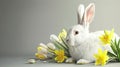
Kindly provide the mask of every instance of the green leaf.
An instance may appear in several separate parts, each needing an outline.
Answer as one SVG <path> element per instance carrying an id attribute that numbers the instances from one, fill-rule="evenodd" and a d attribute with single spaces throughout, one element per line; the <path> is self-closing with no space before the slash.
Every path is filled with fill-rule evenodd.
<path id="1" fill-rule="evenodd" d="M 110 52 L 106 53 L 111 57 L 117 57 L 117 56 Z"/>
<path id="2" fill-rule="evenodd" d="M 120 50 L 119 43 L 120 45 L 119 41 L 120 43 L 120 39 L 116 45 L 117 50 L 118 54 L 118 58 L 120 62 Z"/>
<path id="3" fill-rule="evenodd" d="M 118 45 L 120 48 L 120 40 L 119 38 Z"/>
<path id="4" fill-rule="evenodd" d="M 69 48 L 65 40 L 61 37 L 62 42 L 63 42 L 65 47 L 68 49 Z"/>
<path id="5" fill-rule="evenodd" d="M 116 55 L 115 59 L 116 57 L 116 60 L 120 62 L 120 45 L 119 47 L 120 43 L 120 38 L 117 42 L 116 38 L 113 43 L 113 40 L 111 43 L 111 47 L 114 53 L 114 55 Z M 114 56 L 112 55 L 109 53 L 110 56 Z"/>
<path id="6" fill-rule="evenodd" d="M 114 42 L 112 40 L 111 45 L 112 51 L 113 51 L 116 56 L 117 54 L 117 53 L 116 49 L 114 45 Z"/>
<path id="7" fill-rule="evenodd" d="M 106 62 L 113 62 L 117 61 L 117 57 L 110 57 L 108 61 Z"/>
<path id="8" fill-rule="evenodd" d="M 58 43 L 54 42 L 53 43 L 57 49 L 61 49 L 61 48 Z"/>
<path id="9" fill-rule="evenodd" d="M 116 40 L 115 38 L 115 45 L 117 53 L 118 60 L 120 61 L 120 51 L 119 44 Z"/>
<path id="10" fill-rule="evenodd" d="M 67 48 L 63 46 L 63 44 L 57 41 L 56 41 L 59 45 L 61 48 L 65 49 Z"/>
<path id="11" fill-rule="evenodd" d="M 66 52 L 67 51 L 69 58 L 70 56 L 69 49 L 68 45 L 65 40 L 61 37 L 62 42 L 66 48 Z"/>

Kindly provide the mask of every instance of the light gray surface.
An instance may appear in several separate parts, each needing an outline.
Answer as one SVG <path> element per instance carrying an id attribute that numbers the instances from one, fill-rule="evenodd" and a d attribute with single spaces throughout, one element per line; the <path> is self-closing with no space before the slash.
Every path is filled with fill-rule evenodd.
<path id="1" fill-rule="evenodd" d="M 34 64 L 26 64 L 26 62 L 28 58 L 29 57 L 3 57 L 1 58 L 0 59 L 0 67 L 101 67 L 103 66 L 95 66 L 93 63 L 84 65 L 68 64 L 64 64 L 50 63 L 46 63 L 40 62 L 40 61 Z M 108 63 L 110 64 L 106 64 L 104 67 L 119 67 L 120 65 L 120 63 Z"/>
<path id="2" fill-rule="evenodd" d="M 0 56 L 26 56 L 26 57 L 30 55 L 30 56 L 34 56 L 35 51 L 36 53 L 36 48 L 39 43 L 42 42 L 46 44 L 46 43 L 50 41 L 49 38 L 50 34 L 56 33 L 55 34 L 57 35 L 62 28 L 68 28 L 76 24 L 77 24 L 77 11 L 78 6 L 80 3 L 85 4 L 86 7 L 89 3 L 94 2 L 96 6 L 96 11 L 95 18 L 93 22 L 90 26 L 90 31 L 93 31 L 106 29 L 110 29 L 114 28 L 117 33 L 120 34 L 120 0 L 0 0 Z"/>

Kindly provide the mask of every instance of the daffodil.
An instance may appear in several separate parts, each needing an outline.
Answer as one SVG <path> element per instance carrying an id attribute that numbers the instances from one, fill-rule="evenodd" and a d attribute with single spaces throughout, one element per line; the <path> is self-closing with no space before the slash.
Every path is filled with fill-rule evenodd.
<path id="1" fill-rule="evenodd" d="M 35 53 L 35 55 L 37 59 L 41 59 L 42 60 L 47 58 L 47 55 L 45 54 L 39 53 Z"/>
<path id="2" fill-rule="evenodd" d="M 39 46 L 44 48 L 47 49 L 48 48 L 45 44 L 41 43 L 40 42 Z"/>
<path id="3" fill-rule="evenodd" d="M 39 59 L 46 59 L 47 57 L 48 49 L 47 51 L 47 46 L 43 44 L 40 44 L 37 48 L 37 53 L 35 53 L 36 58 Z"/>
<path id="4" fill-rule="evenodd" d="M 52 34 L 51 36 L 50 34 L 50 40 L 53 42 L 59 41 L 58 37 L 56 35 Z"/>
<path id="5" fill-rule="evenodd" d="M 59 33 L 58 38 L 61 42 L 63 40 L 61 38 L 65 39 L 67 35 L 67 33 L 65 29 L 61 29 L 63 30 Z"/>
<path id="6" fill-rule="evenodd" d="M 37 46 L 37 49 L 38 53 L 42 53 L 47 54 L 48 50 L 47 52 L 47 49 L 44 48 L 39 46 L 38 48 Z"/>
<path id="7" fill-rule="evenodd" d="M 94 54 L 94 58 L 96 59 L 95 64 L 96 65 L 102 65 L 102 66 L 106 64 L 106 63 L 109 58 L 107 54 L 107 50 L 102 51 L 102 49 L 98 49 L 98 54 Z"/>
<path id="8" fill-rule="evenodd" d="M 103 36 L 102 34 L 99 38 L 103 44 L 104 45 L 110 44 L 112 39 L 113 39 L 114 33 L 114 29 L 111 30 L 113 31 L 109 31 L 105 30 Z"/>
<path id="9" fill-rule="evenodd" d="M 55 46 L 53 43 L 49 43 L 48 42 L 47 47 L 53 50 L 55 50 L 56 47 Z"/>
<path id="10" fill-rule="evenodd" d="M 64 50 L 55 50 L 55 56 L 56 54 L 55 61 L 58 61 L 56 62 L 61 63 L 67 58 L 64 53 Z"/>

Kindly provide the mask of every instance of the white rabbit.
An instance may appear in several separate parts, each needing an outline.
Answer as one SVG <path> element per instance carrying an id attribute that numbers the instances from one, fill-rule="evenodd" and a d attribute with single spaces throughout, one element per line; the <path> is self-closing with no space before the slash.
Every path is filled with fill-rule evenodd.
<path id="1" fill-rule="evenodd" d="M 78 62 L 76 63 L 82 63 L 80 64 L 93 62 L 95 61 L 94 56 L 94 54 L 98 53 L 98 48 L 100 48 L 104 50 L 112 51 L 109 45 L 104 46 L 102 45 L 101 44 L 99 38 L 100 35 L 104 34 L 104 31 L 100 31 L 89 33 L 89 25 L 94 17 L 95 10 L 95 6 L 94 3 L 90 3 L 86 9 L 84 11 L 84 5 L 80 4 L 80 6 L 78 8 L 78 25 L 73 26 L 69 31 L 68 34 L 67 39 L 69 50 L 70 53 L 72 57 L 65 61 L 68 62 L 74 60 Z M 120 38 L 115 34 L 114 34 L 114 38 Z"/>

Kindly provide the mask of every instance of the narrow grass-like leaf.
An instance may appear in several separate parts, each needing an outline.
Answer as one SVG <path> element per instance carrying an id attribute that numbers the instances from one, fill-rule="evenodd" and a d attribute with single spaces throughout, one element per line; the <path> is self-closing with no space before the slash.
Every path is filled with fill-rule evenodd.
<path id="1" fill-rule="evenodd" d="M 59 49 L 63 49 L 65 52 L 65 54 L 70 55 L 68 49 L 65 48 L 60 42 L 56 41 L 57 45 L 58 43 Z"/>
<path id="2" fill-rule="evenodd" d="M 115 39 L 114 41 L 111 41 L 111 47 L 114 53 L 114 56 L 113 54 L 109 53 L 108 54 L 109 56 L 114 57 L 115 54 L 115 56 L 116 60 L 120 62 L 120 39 L 118 40 Z"/>
<path id="3" fill-rule="evenodd" d="M 116 46 L 118 54 L 118 59 L 120 62 L 120 50 L 119 43 L 120 39 L 116 44 Z"/>
<path id="4" fill-rule="evenodd" d="M 115 57 L 110 57 L 108 61 L 106 62 L 113 62 L 117 61 L 117 58 Z"/>
<path id="5" fill-rule="evenodd" d="M 66 52 L 67 51 L 69 58 L 70 56 L 69 49 L 68 45 L 65 40 L 61 37 L 61 39 L 63 43 L 66 48 Z"/>
<path id="6" fill-rule="evenodd" d="M 120 48 L 120 38 L 118 41 L 118 45 Z"/>
<path id="7" fill-rule="evenodd" d="M 117 56 L 110 52 L 106 53 L 111 57 L 117 57 Z"/>
<path id="8" fill-rule="evenodd" d="M 60 49 L 60 46 L 55 42 L 53 42 L 53 43 L 57 49 Z"/>
<path id="9" fill-rule="evenodd" d="M 114 45 L 114 44 L 113 40 L 111 43 L 111 47 L 113 51 L 115 54 L 116 56 L 117 54 L 116 49 Z"/>
<path id="10" fill-rule="evenodd" d="M 63 42 L 67 49 L 69 48 L 66 42 L 63 38 L 61 38 L 62 42 Z"/>
<path id="11" fill-rule="evenodd" d="M 63 46 L 63 44 L 57 41 L 56 41 L 59 45 L 60 47 L 66 50 L 67 50 L 67 48 Z"/>
<path id="12" fill-rule="evenodd" d="M 119 62 L 120 60 L 120 50 L 118 44 L 118 43 L 115 38 L 115 44 L 114 44 L 116 48 L 117 55 L 118 59 Z"/>

